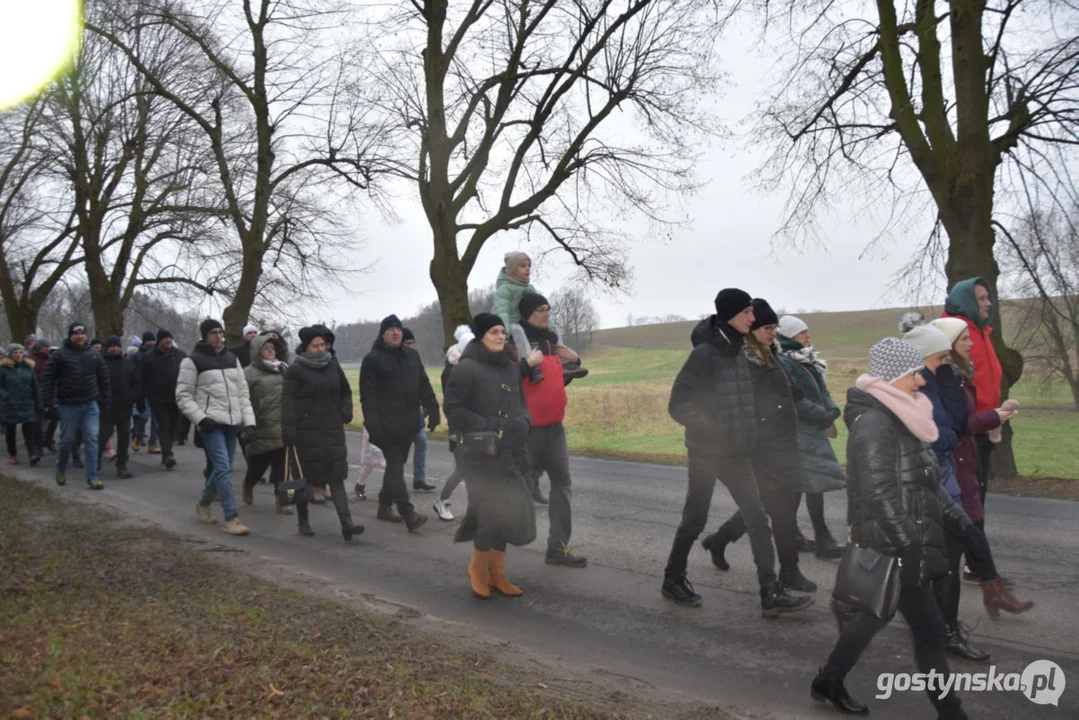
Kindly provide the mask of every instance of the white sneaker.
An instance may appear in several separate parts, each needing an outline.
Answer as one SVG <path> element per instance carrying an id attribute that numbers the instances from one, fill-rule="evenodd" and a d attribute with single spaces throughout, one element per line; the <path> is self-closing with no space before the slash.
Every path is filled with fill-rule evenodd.
<path id="1" fill-rule="evenodd" d="M 434 511 L 441 521 L 450 521 L 454 520 L 454 516 L 450 510 L 450 502 L 438 499 L 433 506 Z"/>

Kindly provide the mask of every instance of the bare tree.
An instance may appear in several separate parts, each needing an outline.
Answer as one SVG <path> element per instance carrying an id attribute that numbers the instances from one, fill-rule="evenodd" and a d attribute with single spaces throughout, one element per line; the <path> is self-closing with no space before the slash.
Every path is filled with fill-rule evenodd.
<path id="1" fill-rule="evenodd" d="M 474 0 L 459 5 L 442 0 L 404 2 L 379 23 L 380 36 L 399 38 L 397 46 L 384 52 L 385 81 L 392 95 L 389 103 L 409 132 L 403 140 L 412 153 L 399 170 L 416 185 L 432 233 L 433 255 L 430 270 L 443 313 L 444 343 L 452 343 L 452 328 L 469 321 L 468 278 L 484 245 L 499 233 L 515 233 L 526 240 L 543 239 L 546 248 L 566 253 L 589 279 L 618 289 L 630 280 L 623 253 L 631 215 L 662 224 L 672 221 L 666 202 L 698 187 L 692 171 L 702 138 L 716 126 L 706 116 L 702 98 L 716 83 L 714 40 L 725 19 L 710 1 L 621 0 Z"/>
<path id="2" fill-rule="evenodd" d="M 357 72 L 354 48 L 337 47 L 342 28 L 351 24 L 348 6 L 313 0 L 247 0 L 241 4 L 226 0 L 144 0 L 136 12 L 116 13 L 109 25 L 123 25 L 130 32 L 139 27 L 164 27 L 197 53 L 200 61 L 186 73 L 166 77 L 140 58 L 136 48 L 108 26 L 88 21 L 87 28 L 120 48 L 156 94 L 168 100 L 200 129 L 205 149 L 213 157 L 230 230 L 238 241 L 235 251 L 206 253 L 202 259 L 217 262 L 218 283 L 228 282 L 234 290 L 222 317 L 231 341 L 237 341 L 242 327 L 258 301 L 277 303 L 315 297 L 318 283 L 340 279 L 346 265 L 337 253 L 346 239 L 333 216 L 354 199 L 353 190 L 373 194 L 372 180 L 384 169 L 379 147 L 388 132 L 370 122 L 368 94 L 377 89 Z"/>
<path id="3" fill-rule="evenodd" d="M 57 183 L 52 172 L 57 157 L 41 140 L 43 118 L 49 95 L 44 93 L 23 105 L 0 114 L 0 297 L 13 340 L 19 341 L 36 330 L 40 311 L 49 296 L 66 273 L 83 260 L 78 250 L 77 220 L 69 208 L 70 198 L 62 183 Z"/>
<path id="4" fill-rule="evenodd" d="M 790 187 L 784 231 L 794 237 L 813 236 L 816 211 L 839 199 L 849 204 L 852 183 L 858 183 L 868 204 L 878 203 L 882 195 L 893 202 L 894 218 L 909 218 L 920 202 L 928 202 L 937 220 L 924 254 L 942 261 L 948 285 L 972 276 L 984 277 L 996 297 L 999 269 L 994 257 L 996 216 L 1013 188 L 999 183 L 1023 174 L 1036 183 L 1049 185 L 1065 181 L 1066 154 L 1079 143 L 1079 40 L 1075 33 L 1079 9 L 1071 0 L 912 0 L 905 2 L 878 0 L 872 10 L 853 0 L 786 0 L 765 3 L 772 28 L 782 32 L 784 51 L 778 72 L 781 80 L 760 115 L 759 139 L 773 150 L 760 176 L 768 187 Z M 1023 356 L 1006 347 L 999 331 L 993 340 L 1004 369 L 1004 392 L 1021 377 Z M 995 472 L 1009 477 L 1017 474 L 1009 442 L 994 452 Z M 999 306 L 991 322 L 1000 328 Z M 947 237 L 947 248 L 942 248 L 941 228 Z"/>
<path id="5" fill-rule="evenodd" d="M 552 324 L 560 335 L 562 342 L 578 350 L 586 348 L 591 345 L 593 332 L 598 329 L 600 320 L 599 315 L 590 299 L 586 287 L 579 284 L 573 284 L 560 289 L 550 298 L 551 306 Z"/>
<path id="6" fill-rule="evenodd" d="M 1005 228 L 1000 228 L 1004 239 L 1003 263 L 1014 279 L 1013 291 L 1028 299 L 1021 324 L 1020 345 L 1027 362 L 1046 373 L 1047 377 L 1063 379 L 1069 387 L 1075 406 L 1079 410 L 1079 208 L 1074 208 L 1071 214 L 1056 213 L 1034 213 L 1024 218 L 1014 234 Z"/>

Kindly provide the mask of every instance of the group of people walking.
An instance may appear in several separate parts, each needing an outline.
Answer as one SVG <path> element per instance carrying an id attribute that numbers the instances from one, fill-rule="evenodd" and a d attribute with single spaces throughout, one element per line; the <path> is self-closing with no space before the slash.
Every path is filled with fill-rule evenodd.
<path id="1" fill-rule="evenodd" d="M 895 612 L 903 615 L 912 633 L 919 671 L 949 673 L 945 652 L 974 661 L 988 662 L 989 654 L 972 646 L 957 614 L 964 555 L 967 581 L 981 586 L 987 614 L 1027 612 L 1034 604 L 1017 600 L 996 568 L 985 532 L 983 511 L 989 474 L 989 457 L 1001 426 L 1019 410 L 1015 401 L 1001 402 L 1001 374 L 990 339 L 993 302 L 983 278 L 958 283 L 948 296 L 943 317 L 924 324 L 922 316 L 904 317 L 898 337 L 884 338 L 870 349 L 866 371 L 849 391 L 842 412 L 826 388 L 827 365 L 812 346 L 808 325 L 794 316 L 778 317 L 766 301 L 735 288 L 723 289 L 715 299 L 716 314 L 702 321 L 690 335 L 694 348 L 673 384 L 669 414 L 684 427 L 689 461 L 689 486 L 682 518 L 668 558 L 661 594 L 682 606 L 699 606 L 702 601 L 687 578 L 687 556 L 705 527 L 716 479 L 725 484 L 739 510 L 701 543 L 718 569 L 729 570 L 725 547 L 747 533 L 758 575 L 762 613 L 767 618 L 806 609 L 813 601 L 808 595 L 818 588 L 798 570 L 799 551 L 814 551 L 820 558 L 843 558 L 831 607 L 840 633 L 837 644 L 811 685 L 811 696 L 855 715 L 869 710 L 846 691 L 844 680 L 874 636 Z M 885 612 L 840 600 L 846 555 L 865 549 L 896 560 L 895 571 L 880 582 L 896 586 L 896 605 Z M 847 487 L 849 546 L 840 548 L 824 523 L 822 493 Z M 956 694 L 927 693 L 940 718 L 967 718 Z M 849 431 L 846 474 L 842 472 L 828 439 L 838 436 L 834 423 L 842 417 Z M 800 537 L 795 514 L 805 494 L 816 540 Z"/>
<path id="2" fill-rule="evenodd" d="M 980 585 L 988 614 L 1027 612 L 1034 603 L 1017 601 L 996 568 L 983 525 L 990 456 L 1001 426 L 1019 411 L 1015 401 L 1001 402 L 1000 366 L 990 340 L 993 303 L 986 281 L 976 277 L 953 287 L 940 319 L 905 316 L 900 333 L 875 343 L 842 411 L 827 388 L 828 366 L 813 346 L 810 327 L 796 316 L 779 317 L 767 301 L 733 287 L 719 291 L 712 314 L 691 333 L 692 351 L 673 383 L 668 412 L 685 428 L 689 488 L 660 591 L 679 606 L 702 605 L 687 576 L 688 555 L 705 528 L 717 479 L 728 489 L 738 511 L 701 542 L 717 569 L 729 570 L 726 548 L 747 534 L 758 578 L 762 616 L 770 618 L 807 609 L 818 586 L 799 570 L 800 552 L 836 560 L 859 548 L 897 559 L 898 611 L 911 629 L 919 670 L 948 673 L 945 653 L 985 662 L 989 654 L 971 645 L 959 617 L 960 581 Z M 208 318 L 190 355 L 176 348 L 166 329 L 127 354 L 115 335 L 96 353 L 82 324 L 72 323 L 63 346 L 48 354 L 45 342 L 9 346 L 0 366 L 0 411 L 13 464 L 17 428 L 21 427 L 32 465 L 40 459 L 51 419 L 61 421 L 55 481 L 64 485 L 69 455 L 81 442 L 87 486 L 99 490 L 100 441 L 116 432 L 117 476 L 127 477 L 127 435 L 137 450 L 141 437 L 130 421 L 149 406 L 165 467 L 176 467 L 172 446 L 188 422 L 206 456 L 205 485 L 195 510 L 202 523 L 214 523 L 212 503 L 220 501 L 228 534 L 246 535 L 233 494 L 232 469 L 237 443 L 247 458 L 242 500 L 252 505 L 255 488 L 268 470 L 279 514 L 296 514 L 300 535 L 314 535 L 307 506 L 329 495 L 346 543 L 365 531 L 351 516 L 345 485 L 349 470 L 345 428 L 353 419 L 353 390 L 335 355 L 333 332 L 321 324 L 302 328 L 293 358 L 280 332 L 245 328 L 242 346 L 225 348 L 223 324 Z M 372 457 L 386 467 L 376 518 L 417 531 L 428 519 L 412 505 L 404 469 L 413 446 L 441 424 L 444 410 L 456 465 L 434 507 L 440 519 L 452 519 L 449 497 L 463 479 L 469 500 L 454 540 L 473 544 L 467 572 L 472 593 L 481 598 L 524 593 L 506 574 L 506 550 L 535 541 L 537 503 L 549 508 L 546 563 L 582 569 L 588 561 L 572 551 L 571 477 L 564 423 L 568 383 L 587 374 L 576 352 L 562 344 L 550 322 L 551 304 L 528 284 L 529 258 L 509 252 L 500 291 L 515 301 L 512 313 L 482 313 L 457 330 L 443 370 L 441 408 L 411 335 L 394 314 L 386 317 L 360 369 L 359 392 L 364 423 L 365 469 L 356 491 L 362 500 Z M 840 639 L 812 682 L 812 696 L 851 714 L 868 712 L 845 688 L 845 678 L 888 617 L 833 599 Z M 824 521 L 823 492 L 847 490 L 848 546 L 838 544 Z M 940 718 L 965 718 L 958 696 L 929 693 Z M 845 473 L 830 443 L 841 417 L 849 432 Z M 796 516 L 803 497 L 813 526 L 813 540 L 801 534 Z M 550 478 L 550 499 L 539 492 L 538 480 L 545 472 Z M 424 477 L 414 477 L 413 490 L 433 490 Z"/>

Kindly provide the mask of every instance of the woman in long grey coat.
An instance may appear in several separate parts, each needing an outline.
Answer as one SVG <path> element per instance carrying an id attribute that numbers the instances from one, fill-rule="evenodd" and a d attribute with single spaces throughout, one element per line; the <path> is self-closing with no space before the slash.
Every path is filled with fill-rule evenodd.
<path id="1" fill-rule="evenodd" d="M 245 376 L 249 389 L 251 403 L 256 419 L 255 439 L 244 448 L 247 465 L 243 489 L 243 500 L 248 505 L 253 504 L 253 490 L 268 468 L 278 512 L 282 514 L 292 514 L 291 507 L 277 504 L 277 487 L 285 478 L 285 447 L 282 437 L 282 425 L 281 416 L 284 381 L 284 374 L 288 369 L 286 348 L 283 341 L 275 335 L 259 335 L 251 341 L 251 362 L 245 370 Z"/>
<path id="2" fill-rule="evenodd" d="M 827 366 L 814 350 L 808 325 L 797 317 L 786 315 L 779 320 L 780 360 L 793 386 L 801 390 L 802 397 L 797 404 L 798 422 L 798 449 L 801 468 L 801 491 L 794 499 L 796 514 L 803 492 L 806 497 L 806 504 L 815 533 L 815 542 L 809 542 L 798 533 L 804 551 L 813 550 L 819 558 L 834 559 L 841 557 L 842 549 L 836 542 L 825 522 L 823 508 L 823 493 L 846 488 L 846 481 L 829 439 L 836 436 L 835 423 L 841 415 L 839 407 L 830 394 L 825 380 Z"/>
<path id="3" fill-rule="evenodd" d="M 475 339 L 467 345 L 458 364 L 449 377 L 443 405 L 450 425 L 458 434 L 493 433 L 497 436 L 497 456 L 473 456 L 458 442 L 459 467 L 466 480 L 468 504 L 464 519 L 455 536 L 455 541 L 473 541 L 473 548 L 468 572 L 473 593 L 482 598 L 488 598 L 492 589 L 508 596 L 519 596 L 523 591 L 508 580 L 505 574 L 506 547 L 510 544 L 519 546 L 532 542 L 536 537 L 535 512 L 529 488 L 527 442 L 531 421 L 521 387 L 522 367 L 507 353 L 505 328 L 499 316 L 483 313 L 475 317 L 472 328 Z"/>

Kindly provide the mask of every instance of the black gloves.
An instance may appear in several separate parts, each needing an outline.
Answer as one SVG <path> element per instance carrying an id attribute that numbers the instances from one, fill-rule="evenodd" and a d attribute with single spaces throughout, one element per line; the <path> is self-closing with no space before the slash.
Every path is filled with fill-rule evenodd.
<path id="1" fill-rule="evenodd" d="M 198 429 L 204 434 L 210 434 L 218 428 L 218 423 L 210 418 L 208 416 L 198 423 Z"/>
<path id="2" fill-rule="evenodd" d="M 842 416 L 842 411 L 838 408 L 833 408 L 828 411 L 828 415 L 829 425 L 833 424 Z"/>
<path id="3" fill-rule="evenodd" d="M 255 426 L 247 426 L 240 430 L 239 434 L 239 438 L 242 443 L 246 445 L 252 442 L 255 438 L 256 434 L 256 430 Z"/>
<path id="4" fill-rule="evenodd" d="M 427 428 L 428 432 L 433 432 L 441 423 L 440 413 L 437 411 L 429 416 L 427 423 Z"/>
<path id="5" fill-rule="evenodd" d="M 907 552 L 901 557 L 900 578 L 900 585 L 902 590 L 911 590 L 920 587 L 921 565 L 921 550 L 918 548 Z"/>

